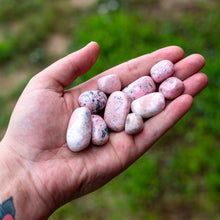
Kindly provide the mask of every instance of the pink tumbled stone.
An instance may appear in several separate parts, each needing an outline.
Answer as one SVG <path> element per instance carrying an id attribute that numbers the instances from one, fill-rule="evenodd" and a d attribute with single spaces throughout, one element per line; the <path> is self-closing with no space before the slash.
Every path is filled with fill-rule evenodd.
<path id="1" fill-rule="evenodd" d="M 106 124 L 106 123 L 102 117 L 98 115 L 92 115 L 92 143 L 95 145 L 103 145 L 108 142 L 109 136 L 108 128 Z"/>
<path id="2" fill-rule="evenodd" d="M 121 91 L 125 92 L 128 95 L 131 100 L 132 101 L 136 99 L 149 93 L 155 92 L 156 91 L 156 87 L 154 82 L 150 76 L 144 76 L 142 77 L 141 77 L 130 84 Z"/>
<path id="3" fill-rule="evenodd" d="M 143 118 L 139 115 L 135 113 L 131 113 L 129 114 L 128 114 L 126 119 L 125 126 L 125 132 L 128 134 L 136 134 L 138 133 L 143 129 L 144 125 Z"/>
<path id="4" fill-rule="evenodd" d="M 153 80 L 157 83 L 159 83 L 163 81 L 169 77 L 174 73 L 174 66 L 172 62 L 168 60 L 163 60 L 157 63 L 151 68 L 150 73 Z"/>
<path id="5" fill-rule="evenodd" d="M 100 90 L 101 90 L 107 94 L 110 94 L 115 91 L 120 91 L 121 89 L 121 82 L 119 77 L 117 76 L 119 75 L 112 74 L 111 75 L 107 75 L 102 77 L 98 79 L 97 83 Z"/>
<path id="6" fill-rule="evenodd" d="M 124 129 L 125 125 L 125 121 L 128 113 L 129 113 L 130 109 L 130 100 L 128 96 L 124 92 L 118 91 L 114 91 L 109 97 L 106 106 L 104 114 L 104 119 L 108 127 L 114 131 L 121 131 Z"/>
<path id="7" fill-rule="evenodd" d="M 161 84 L 159 87 L 159 92 L 161 92 L 167 100 L 168 99 L 173 99 L 177 97 L 181 94 L 182 94 L 184 90 L 184 86 L 183 82 L 179 79 L 175 77 L 170 77 L 163 82 Z"/>
<path id="8" fill-rule="evenodd" d="M 156 92 L 152 93 L 151 93 L 137 99 L 132 102 L 131 107 L 132 112 L 138 114 L 144 118 L 148 118 L 153 116 L 157 114 L 163 110 L 165 106 L 165 99 L 162 93 Z"/>
<path id="9" fill-rule="evenodd" d="M 99 90 L 89 90 L 84 92 L 79 96 L 78 100 L 79 104 L 81 107 L 85 107 L 89 108 L 92 113 L 96 113 L 103 109 L 105 106 L 107 101 L 107 97 L 104 92 L 103 92 Z"/>
<path id="10" fill-rule="evenodd" d="M 70 118 L 66 136 L 67 146 L 68 144 L 69 149 L 75 152 L 80 151 L 84 149 L 89 145 L 91 138 L 91 128 L 92 124 L 91 119 L 91 114 L 90 110 L 86 107 L 80 107 L 76 109 L 75 109 Z"/>

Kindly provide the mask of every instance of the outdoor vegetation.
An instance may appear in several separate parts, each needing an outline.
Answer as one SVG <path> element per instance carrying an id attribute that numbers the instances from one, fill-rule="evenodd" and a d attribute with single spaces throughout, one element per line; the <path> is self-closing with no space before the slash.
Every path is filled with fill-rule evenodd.
<path id="1" fill-rule="evenodd" d="M 78 1 L 64 0 L 0 0 L 0 135 L 3 136 L 15 103 L 29 79 L 35 74 L 63 56 L 84 46 L 91 41 L 97 41 L 101 47 L 100 56 L 97 62 L 89 72 L 75 81 L 72 86 L 82 82 L 103 71 L 120 63 L 141 55 L 169 45 L 177 45 L 183 48 L 186 56 L 193 53 L 200 53 L 206 58 L 206 65 L 203 70 L 209 77 L 209 86 L 195 98 L 194 105 L 188 114 L 144 155 L 123 173 L 97 191 L 71 202 L 57 210 L 49 219 L 53 220 L 64 219 L 98 220 L 102 219 L 115 220 L 145 219 L 154 220 L 184 220 L 188 219 L 199 220 L 215 220 L 220 219 L 220 80 L 220 4 L 218 0 L 165 1 L 155 0 L 106 0 L 94 1 L 82 0 Z"/>

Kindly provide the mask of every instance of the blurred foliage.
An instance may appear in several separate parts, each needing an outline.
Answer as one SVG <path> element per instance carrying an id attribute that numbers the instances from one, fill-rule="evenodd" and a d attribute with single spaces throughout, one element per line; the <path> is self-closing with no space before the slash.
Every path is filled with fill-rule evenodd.
<path id="1" fill-rule="evenodd" d="M 68 50 L 63 55 L 76 50 L 93 40 L 100 44 L 100 57 L 92 69 L 85 75 L 78 78 L 71 86 L 78 84 L 115 65 L 141 55 L 169 45 L 177 45 L 183 48 L 186 56 L 192 53 L 201 53 L 206 59 L 206 65 L 203 70 L 209 75 L 209 86 L 196 98 L 192 110 L 150 150 L 123 173 L 101 189 L 84 197 L 65 205 L 52 215 L 50 219 L 162 219 L 219 219 L 220 207 L 220 137 L 220 113 L 218 109 L 220 105 L 220 52 L 220 31 L 219 27 L 220 19 L 219 8 L 220 4 L 216 1 L 206 7 L 208 1 L 198 1 L 191 7 L 179 11 L 174 9 L 167 11 L 160 8 L 159 1 L 150 0 L 146 1 L 140 0 L 117 1 L 113 0 L 99 0 L 95 6 L 88 9 L 76 9 L 69 5 L 69 1 L 35 0 L 0 0 L 0 72 L 2 76 L 9 74 L 16 74 L 16 70 L 22 68 L 29 69 L 26 80 L 8 93 L 7 96 L 0 95 L 0 120 L 1 132 L 6 128 L 12 109 L 11 103 L 17 99 L 29 78 L 35 73 L 55 60 L 47 51 L 46 44 L 52 35 L 58 32 L 66 35 L 69 40 Z"/>
<path id="2" fill-rule="evenodd" d="M 27 15 L 30 11 L 33 12 L 33 10 L 37 10 L 38 12 L 42 9 L 44 5 L 41 3 L 45 2 L 41 0 L 33 0 L 29 1 L 21 0 L 1 0 L 0 2 L 1 6 L 0 15 L 0 21 L 3 22 L 7 22 L 12 20 L 19 19 L 23 16 Z"/>

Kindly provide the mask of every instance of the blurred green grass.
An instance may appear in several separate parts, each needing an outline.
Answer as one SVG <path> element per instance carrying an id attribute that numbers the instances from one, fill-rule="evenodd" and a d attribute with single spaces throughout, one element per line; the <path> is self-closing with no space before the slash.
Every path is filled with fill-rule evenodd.
<path id="1" fill-rule="evenodd" d="M 0 71 L 1 77 L 16 76 L 18 70 L 24 70 L 27 76 L 21 83 L 8 89 L 7 95 L 0 94 L 0 127 L 3 134 L 8 122 L 14 104 L 28 80 L 36 73 L 57 59 L 62 55 L 50 54 L 46 46 L 51 37 L 58 33 L 66 36 L 68 49 L 63 51 L 63 55 L 80 48 L 92 40 L 98 42 L 101 48 L 99 59 L 92 69 L 85 75 L 78 78 L 72 85 L 76 85 L 109 68 L 127 60 L 169 45 L 177 45 L 183 48 L 186 56 L 192 53 L 200 53 L 206 58 L 206 65 L 203 70 L 209 77 L 209 86 L 199 95 L 195 99 L 194 105 L 190 112 L 150 150 L 123 173 L 99 190 L 62 207 L 53 214 L 50 219 L 153 219 L 219 219 L 220 207 L 220 138 L 220 114 L 218 109 L 220 105 L 220 52 L 220 15 L 218 11 L 220 4 L 216 1 L 210 5 L 208 1 L 194 1 L 186 7 L 165 9 L 156 1 L 152 0 L 145 1 L 141 0 L 115 1 L 102 0 L 90 8 L 80 9 L 69 6 L 69 1 L 33 0 L 28 1 L 20 0 L 1 0 L 0 15 Z"/>

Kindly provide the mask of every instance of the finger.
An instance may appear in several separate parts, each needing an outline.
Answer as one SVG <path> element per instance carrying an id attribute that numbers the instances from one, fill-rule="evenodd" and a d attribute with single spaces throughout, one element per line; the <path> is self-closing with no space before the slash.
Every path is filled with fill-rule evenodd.
<path id="1" fill-rule="evenodd" d="M 81 92 L 91 89 L 97 89 L 97 79 L 105 75 L 113 74 L 117 74 L 119 77 L 122 83 L 122 88 L 126 86 L 130 83 L 142 76 L 144 75 L 148 75 L 150 74 L 150 70 L 152 66 L 161 60 L 166 59 L 168 59 L 175 63 L 176 62 L 181 59 L 184 55 L 184 51 L 180 47 L 176 46 L 170 46 L 155 51 L 149 54 L 144 55 L 133 59 L 109 69 L 86 82 L 80 85 L 80 88 Z"/>
<path id="2" fill-rule="evenodd" d="M 126 86 L 135 80 L 144 75 L 150 75 L 150 70 L 152 66 L 161 60 L 166 59 L 170 60 L 174 63 L 181 59 L 184 55 L 184 54 L 183 50 L 179 47 L 175 46 L 171 46 L 169 47 L 163 48 L 146 55 L 144 55 L 138 58 L 133 59 L 122 64 L 111 69 L 106 71 L 105 74 L 111 74 L 111 72 L 115 72 L 118 73 L 122 83 L 122 87 Z"/>
<path id="3" fill-rule="evenodd" d="M 188 94 L 192 96 L 195 96 L 203 90 L 208 84 L 208 77 L 203 73 L 197 73 L 193 75 L 185 80 L 184 81 L 185 90 L 184 88 L 184 94 Z"/>
<path id="4" fill-rule="evenodd" d="M 199 54 L 193 54 L 183 59 L 175 64 L 175 71 L 174 76 L 182 80 L 183 80 L 189 77 L 195 73 L 199 72 L 204 66 L 205 64 L 205 60 L 203 56 Z"/>
<path id="5" fill-rule="evenodd" d="M 136 150 L 139 156 L 140 155 L 142 154 L 152 145 L 168 130 L 173 126 L 188 112 L 191 107 L 193 103 L 193 98 L 189 95 L 183 95 L 177 98 L 168 105 L 166 107 L 162 112 L 146 121 L 145 124 L 143 132 L 135 136 Z"/>
<path id="6" fill-rule="evenodd" d="M 98 57 L 99 53 L 99 47 L 97 43 L 95 42 L 91 42 L 83 48 L 75 52 L 70 54 L 54 63 L 34 77 L 34 80 L 39 80 L 37 81 L 41 83 L 35 83 L 36 86 L 40 87 L 56 89 L 62 89 L 69 85 L 70 84 L 79 76 L 86 73 L 93 65 L 96 61 Z"/>

